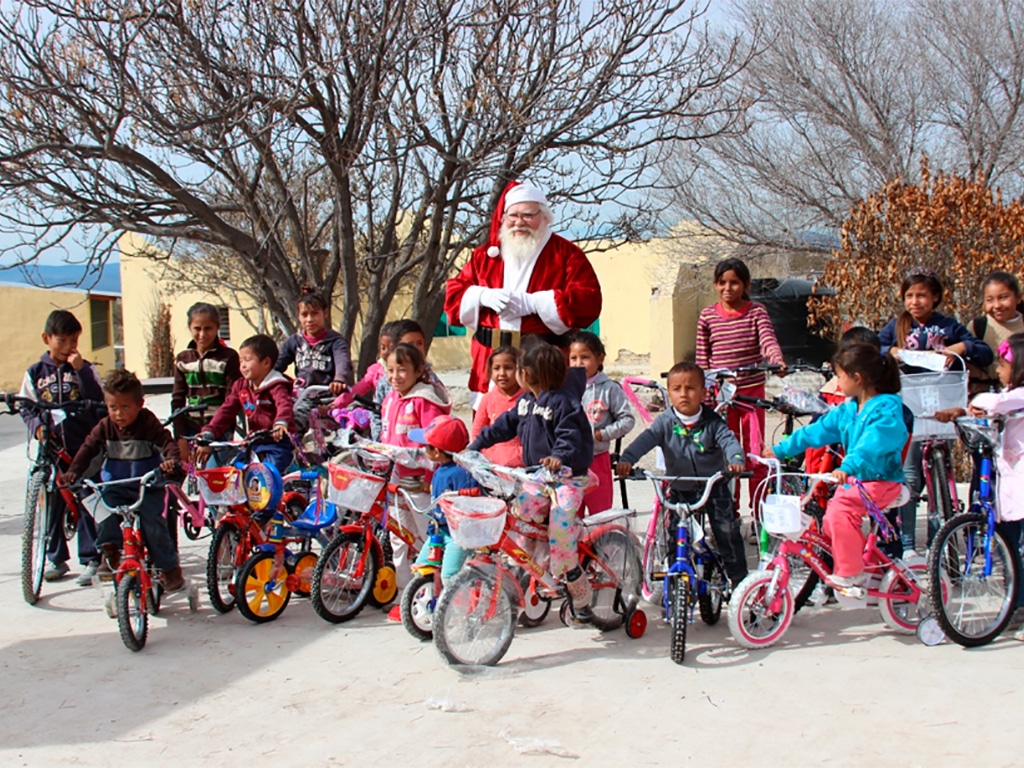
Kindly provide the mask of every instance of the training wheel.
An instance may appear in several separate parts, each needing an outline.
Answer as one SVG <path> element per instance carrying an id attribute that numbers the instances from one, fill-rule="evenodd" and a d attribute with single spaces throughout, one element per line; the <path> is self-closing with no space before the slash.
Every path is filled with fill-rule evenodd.
<path id="1" fill-rule="evenodd" d="M 640 639 L 644 634 L 647 627 L 647 618 L 645 612 L 638 608 L 633 610 L 626 616 L 625 631 L 626 635 L 632 639 Z"/>
<path id="2" fill-rule="evenodd" d="M 377 572 L 373 592 L 374 599 L 382 606 L 386 605 L 394 600 L 397 593 L 397 584 L 396 573 L 393 567 L 389 565 L 384 565 Z"/>
<path id="3" fill-rule="evenodd" d="M 916 634 L 919 641 L 927 646 L 932 647 L 936 646 L 942 643 L 946 638 L 945 634 L 938 622 L 933 616 L 928 616 L 920 621 L 916 629 Z"/>
<path id="4" fill-rule="evenodd" d="M 200 601 L 198 585 L 190 584 L 188 588 L 188 608 L 190 613 L 194 613 L 198 610 Z"/>

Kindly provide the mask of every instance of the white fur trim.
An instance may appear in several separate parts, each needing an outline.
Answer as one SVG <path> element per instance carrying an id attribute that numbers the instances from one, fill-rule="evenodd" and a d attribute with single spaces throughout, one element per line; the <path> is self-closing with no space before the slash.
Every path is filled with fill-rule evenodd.
<path id="1" fill-rule="evenodd" d="M 549 207 L 549 203 L 544 193 L 541 189 L 530 182 L 524 180 L 518 185 L 514 187 L 505 194 L 505 210 L 516 204 L 524 202 L 532 202 Z"/>
<path id="2" fill-rule="evenodd" d="M 501 252 L 499 247 L 491 245 L 487 250 L 487 256 L 491 258 L 496 258 L 500 256 Z"/>
<path id="3" fill-rule="evenodd" d="M 564 334 L 569 330 L 569 326 L 565 324 L 558 314 L 554 296 L 554 290 L 547 290 L 530 294 L 536 308 L 538 316 L 551 331 L 556 334 Z"/>
<path id="4" fill-rule="evenodd" d="M 468 286 L 465 291 L 460 304 L 460 320 L 462 325 L 475 330 L 478 326 L 480 301 L 481 295 L 487 286 Z"/>

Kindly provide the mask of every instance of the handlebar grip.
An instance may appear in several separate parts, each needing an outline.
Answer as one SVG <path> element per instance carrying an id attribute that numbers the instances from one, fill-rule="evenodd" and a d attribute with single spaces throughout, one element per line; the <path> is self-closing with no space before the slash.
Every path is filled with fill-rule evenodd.
<path id="1" fill-rule="evenodd" d="M 744 470 L 739 472 L 727 471 L 723 472 L 723 476 L 730 479 L 735 478 L 741 479 L 746 478 L 753 478 L 755 473 L 750 470 Z"/>
<path id="2" fill-rule="evenodd" d="M 320 475 L 319 471 L 315 470 L 302 470 L 300 473 L 300 478 L 304 480 L 315 480 L 319 479 Z"/>

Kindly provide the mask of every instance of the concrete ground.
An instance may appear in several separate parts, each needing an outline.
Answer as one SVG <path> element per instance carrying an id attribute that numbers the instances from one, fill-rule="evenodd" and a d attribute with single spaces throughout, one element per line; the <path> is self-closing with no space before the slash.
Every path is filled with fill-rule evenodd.
<path id="1" fill-rule="evenodd" d="M 298 598 L 275 623 L 254 626 L 237 614 L 214 613 L 205 597 L 198 613 L 190 615 L 182 597 L 167 601 L 159 616 L 151 618 L 149 643 L 140 654 L 127 651 L 102 609 L 103 591 L 63 582 L 44 585 L 43 599 L 33 608 L 23 602 L 19 582 L 19 544 L 26 463 L 24 447 L 0 450 L 0 702 L 0 765 L 69 765 L 368 766 L 549 766 L 575 760 L 581 765 L 932 766 L 1019 765 L 1020 749 L 1012 722 L 1024 704 L 1018 673 L 1024 672 L 1024 647 L 1009 637 L 970 652 L 949 643 L 931 649 L 885 628 L 875 610 L 842 611 L 834 606 L 800 612 L 780 645 L 752 653 L 732 641 L 724 617 L 716 626 L 691 625 L 683 667 L 668 659 L 669 632 L 649 606 L 650 625 L 644 638 L 630 641 L 623 632 L 569 631 L 553 615 L 538 629 L 519 630 L 507 656 L 497 668 L 458 670 L 447 667 L 430 644 L 419 643 L 372 608 L 347 624 L 329 626 Z M 202 583 L 208 541 L 182 541 L 185 572 Z"/>

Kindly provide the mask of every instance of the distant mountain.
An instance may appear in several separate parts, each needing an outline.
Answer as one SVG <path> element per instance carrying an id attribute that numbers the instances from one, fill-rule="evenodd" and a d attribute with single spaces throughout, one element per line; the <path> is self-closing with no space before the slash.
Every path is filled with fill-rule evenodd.
<path id="1" fill-rule="evenodd" d="M 51 265 L 35 264 L 17 268 L 0 269 L 0 282 L 22 284 L 45 288 L 56 288 L 77 289 L 106 294 L 121 294 L 119 262 L 111 261 L 104 265 L 103 270 L 95 270 L 86 265 L 67 264 Z"/>

